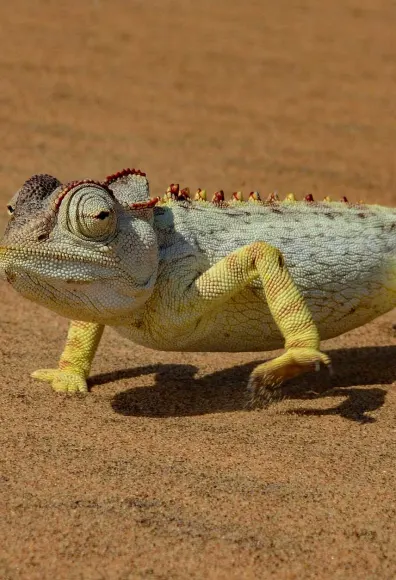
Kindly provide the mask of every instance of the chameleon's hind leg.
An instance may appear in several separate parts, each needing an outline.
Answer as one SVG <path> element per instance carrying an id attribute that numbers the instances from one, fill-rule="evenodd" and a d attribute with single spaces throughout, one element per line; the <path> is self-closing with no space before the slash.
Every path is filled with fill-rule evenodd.
<path id="1" fill-rule="evenodd" d="M 255 242 L 234 252 L 209 269 L 196 280 L 192 289 L 196 306 L 206 300 L 206 311 L 209 305 L 215 310 L 217 305 L 240 291 L 258 277 L 261 279 L 266 299 L 271 313 L 285 340 L 285 353 L 278 357 L 255 368 L 251 375 L 249 383 L 253 401 L 258 398 L 266 398 L 273 387 L 277 387 L 285 380 L 319 367 L 321 363 L 325 365 L 330 365 L 330 358 L 320 351 L 320 337 L 310 312 L 301 294 L 294 283 L 285 265 L 281 251 L 264 242 Z"/>
<path id="2" fill-rule="evenodd" d="M 99 324 L 79 321 L 71 321 L 64 350 L 59 361 L 59 367 L 56 369 L 41 369 L 32 373 L 33 378 L 50 382 L 54 390 L 60 392 L 88 392 L 86 380 L 89 374 L 90 368 L 105 326 Z"/>

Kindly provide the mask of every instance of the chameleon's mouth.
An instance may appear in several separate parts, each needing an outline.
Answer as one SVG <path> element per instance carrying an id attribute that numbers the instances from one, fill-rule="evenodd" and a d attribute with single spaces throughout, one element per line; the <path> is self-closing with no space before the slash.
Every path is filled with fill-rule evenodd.
<path id="1" fill-rule="evenodd" d="M 43 257 L 47 260 L 61 261 L 61 263 L 70 262 L 74 262 L 99 265 L 110 265 L 114 263 L 114 261 L 111 256 L 106 256 L 106 254 L 101 252 L 100 255 L 100 263 L 97 255 L 91 257 L 70 251 L 58 250 L 54 247 L 49 248 L 37 247 L 32 247 L 28 248 L 20 246 L 0 246 L 0 268 L 6 265 L 10 258 L 9 254 L 13 255 L 13 261 L 19 257 L 22 259 L 36 257 Z"/>
<path id="2" fill-rule="evenodd" d="M 69 284 L 88 284 L 98 280 L 98 273 L 100 269 L 100 279 L 105 280 L 115 279 L 120 276 L 120 272 L 114 269 L 114 260 L 109 256 L 95 256 L 80 255 L 73 252 L 60 251 L 55 248 L 47 248 L 39 247 L 27 248 L 16 246 L 0 246 L 0 279 L 5 280 L 13 284 L 19 276 L 27 276 L 39 279 L 43 283 L 49 283 L 53 281 Z M 78 264 L 79 275 L 75 276 L 76 264 Z"/>
<path id="3" fill-rule="evenodd" d="M 0 246 L 0 255 L 4 254 L 5 255 L 9 253 L 18 254 L 22 256 L 42 256 L 51 257 L 55 259 L 62 258 L 62 260 L 73 259 L 73 260 L 82 259 L 82 256 L 77 255 L 70 251 L 60 251 L 53 247 L 49 248 L 37 247 L 31 247 L 27 248 L 22 246 Z M 94 261 L 94 259 L 88 260 L 90 259 L 84 256 L 84 261 Z"/>
<path id="4" fill-rule="evenodd" d="M 0 280 L 7 280 L 6 270 L 5 272 L 6 263 L 5 256 L 7 252 L 7 247 L 1 246 L 0 247 Z"/>

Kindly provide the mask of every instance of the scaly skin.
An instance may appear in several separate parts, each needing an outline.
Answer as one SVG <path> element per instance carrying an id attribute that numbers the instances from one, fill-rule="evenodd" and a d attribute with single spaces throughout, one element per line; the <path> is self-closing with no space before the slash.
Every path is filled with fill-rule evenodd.
<path id="1" fill-rule="evenodd" d="M 172 185 L 162 201 L 149 199 L 146 176 L 133 170 L 125 170 L 100 183 L 87 180 L 63 185 L 50 176 L 32 176 L 14 197 L 9 207 L 12 214 L 0 250 L 0 265 L 6 278 L 21 294 L 73 320 L 58 368 L 35 371 L 32 376 L 50 382 L 56 391 L 83 392 L 87 390 L 86 379 L 105 324 L 111 326 L 135 342 L 156 349 L 182 351 L 263 351 L 285 346 L 285 354 L 254 369 L 249 382 L 254 396 L 263 396 L 286 379 L 330 363 L 329 357 L 320 351 L 319 338 L 329 338 L 363 324 L 396 306 L 396 210 L 376 206 L 313 202 L 312 195 L 298 203 L 290 193 L 282 204 L 275 193 L 263 204 L 257 192 L 250 194 L 250 203 L 244 203 L 240 191 L 233 194 L 231 203 L 225 204 L 223 191 L 215 192 L 212 203 L 207 202 L 205 190 L 197 190 L 194 203 L 188 200 L 189 192 Z"/>

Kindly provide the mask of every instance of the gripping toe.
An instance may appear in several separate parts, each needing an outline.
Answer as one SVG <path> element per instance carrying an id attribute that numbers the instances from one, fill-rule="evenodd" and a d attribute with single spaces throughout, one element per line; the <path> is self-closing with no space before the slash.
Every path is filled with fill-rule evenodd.
<path id="1" fill-rule="evenodd" d="M 290 379 L 303 373 L 315 370 L 319 370 L 321 365 L 331 368 L 330 359 L 327 355 L 315 349 L 309 348 L 290 348 L 287 352 L 282 355 L 255 368 L 251 374 L 248 386 L 250 394 L 250 406 L 265 405 L 278 397 L 276 391 L 284 381 Z"/>
<path id="2" fill-rule="evenodd" d="M 40 369 L 30 374 L 33 378 L 50 383 L 52 387 L 56 392 L 81 393 L 86 393 L 88 389 L 85 377 L 80 374 L 73 372 L 66 372 L 59 369 Z"/>

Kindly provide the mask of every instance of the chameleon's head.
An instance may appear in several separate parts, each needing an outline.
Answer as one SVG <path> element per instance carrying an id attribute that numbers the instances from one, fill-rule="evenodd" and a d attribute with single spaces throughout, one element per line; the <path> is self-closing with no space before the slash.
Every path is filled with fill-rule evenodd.
<path id="1" fill-rule="evenodd" d="M 152 225 L 152 210 L 148 195 L 148 181 L 143 173 L 133 170 L 124 170 L 101 183 L 87 180 L 62 185 L 57 179 L 48 175 L 36 175 L 27 180 L 8 205 L 10 217 L 0 249 L 0 268 L 2 274 L 15 289 L 26 297 L 71 318 L 105 323 L 116 322 L 132 311 L 138 309 L 149 297 L 155 284 L 158 265 L 157 241 Z"/>

